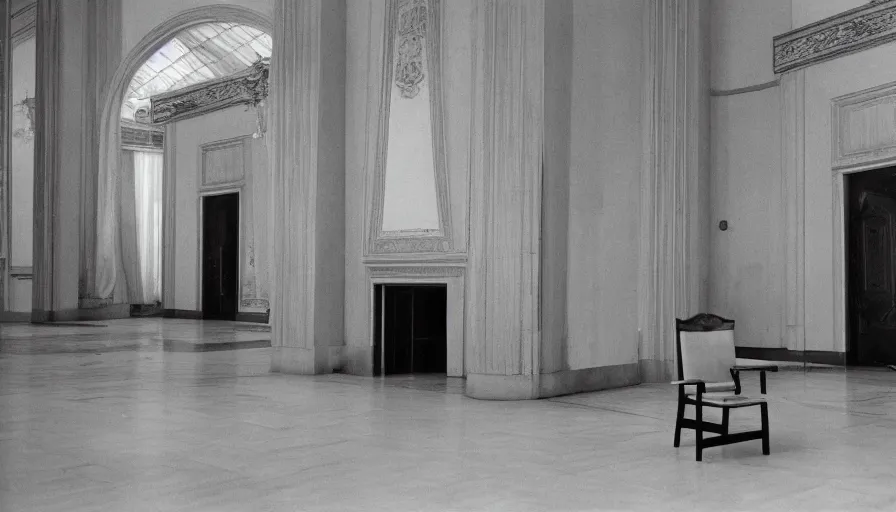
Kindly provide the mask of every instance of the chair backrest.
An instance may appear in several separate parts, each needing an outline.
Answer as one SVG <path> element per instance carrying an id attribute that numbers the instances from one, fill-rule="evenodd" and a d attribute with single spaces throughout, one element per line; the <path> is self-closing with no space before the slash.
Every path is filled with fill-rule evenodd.
<path id="1" fill-rule="evenodd" d="M 710 314 L 702 313 L 685 320 L 676 319 L 677 362 L 679 379 L 699 379 L 709 382 L 730 382 L 732 378 L 729 370 L 736 363 L 734 343 L 734 321 Z"/>

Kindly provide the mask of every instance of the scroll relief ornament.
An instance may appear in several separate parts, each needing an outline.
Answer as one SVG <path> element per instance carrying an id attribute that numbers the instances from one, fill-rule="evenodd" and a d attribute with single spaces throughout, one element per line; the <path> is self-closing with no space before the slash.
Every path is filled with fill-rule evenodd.
<path id="1" fill-rule="evenodd" d="M 395 84 L 399 88 L 401 97 L 407 99 L 411 99 L 419 95 L 420 85 L 424 79 L 424 47 L 426 38 L 427 22 L 427 5 L 425 0 L 402 0 L 398 8 L 398 35 L 395 71 Z"/>

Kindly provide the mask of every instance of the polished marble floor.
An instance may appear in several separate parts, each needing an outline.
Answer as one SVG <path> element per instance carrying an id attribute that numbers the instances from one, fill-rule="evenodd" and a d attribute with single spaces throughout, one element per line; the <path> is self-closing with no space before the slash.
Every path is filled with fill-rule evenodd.
<path id="1" fill-rule="evenodd" d="M 64 326 L 0 325 L 0 511 L 497 511 L 643 510 L 648 511 L 803 510 L 896 510 L 896 372 L 872 370 L 793 369 L 769 376 L 772 456 L 763 457 L 758 442 L 708 449 L 701 464 L 694 461 L 693 437 L 685 433 L 681 450 L 671 447 L 675 389 L 666 385 L 650 385 L 529 402 L 483 402 L 463 397 L 461 380 L 426 377 L 378 379 L 338 375 L 305 377 L 270 374 L 268 348 L 193 353 L 164 351 L 164 338 L 241 336 L 252 328 L 200 322 L 145 319 Z M 731 418 L 737 428 L 750 428 L 759 421 L 753 411 L 736 411 Z"/>

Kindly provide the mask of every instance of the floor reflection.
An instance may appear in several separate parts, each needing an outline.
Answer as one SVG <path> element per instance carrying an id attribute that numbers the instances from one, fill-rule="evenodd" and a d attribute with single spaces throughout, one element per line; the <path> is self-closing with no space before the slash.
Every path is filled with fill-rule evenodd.
<path id="1" fill-rule="evenodd" d="M 464 397 L 462 380 L 428 375 L 375 378 L 335 374 L 310 377 L 270 374 L 270 348 L 195 353 L 165 352 L 162 347 L 164 337 L 237 337 L 238 328 L 144 319 L 100 326 L 0 326 L 0 501 L 1 511 L 174 510 L 240 511 L 461 510 L 491 511 L 598 510 L 896 510 L 896 464 L 896 371 L 794 367 L 769 376 L 772 456 L 763 457 L 758 442 L 705 450 L 703 463 L 694 462 L 693 433 L 685 432 L 680 450 L 672 447 L 676 389 L 668 385 L 649 385 L 528 402 L 487 402 Z M 754 428 L 759 417 L 751 411 L 734 411 L 731 420 L 734 429 Z M 758 378 L 748 375 L 744 383 L 745 394 L 758 392 Z"/>

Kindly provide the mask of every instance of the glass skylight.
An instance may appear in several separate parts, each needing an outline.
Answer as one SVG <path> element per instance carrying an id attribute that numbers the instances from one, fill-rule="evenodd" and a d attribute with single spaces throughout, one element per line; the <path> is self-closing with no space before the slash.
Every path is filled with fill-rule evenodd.
<path id="1" fill-rule="evenodd" d="M 213 79 L 229 76 L 250 67 L 261 59 L 270 57 L 272 52 L 272 38 L 264 32 L 248 26 L 230 23 L 210 23 L 196 26 L 182 31 L 147 60 L 135 74 L 129 86 L 122 108 L 122 118 L 133 120 L 137 108 L 148 103 L 150 97 L 159 93 L 172 91 Z"/>

